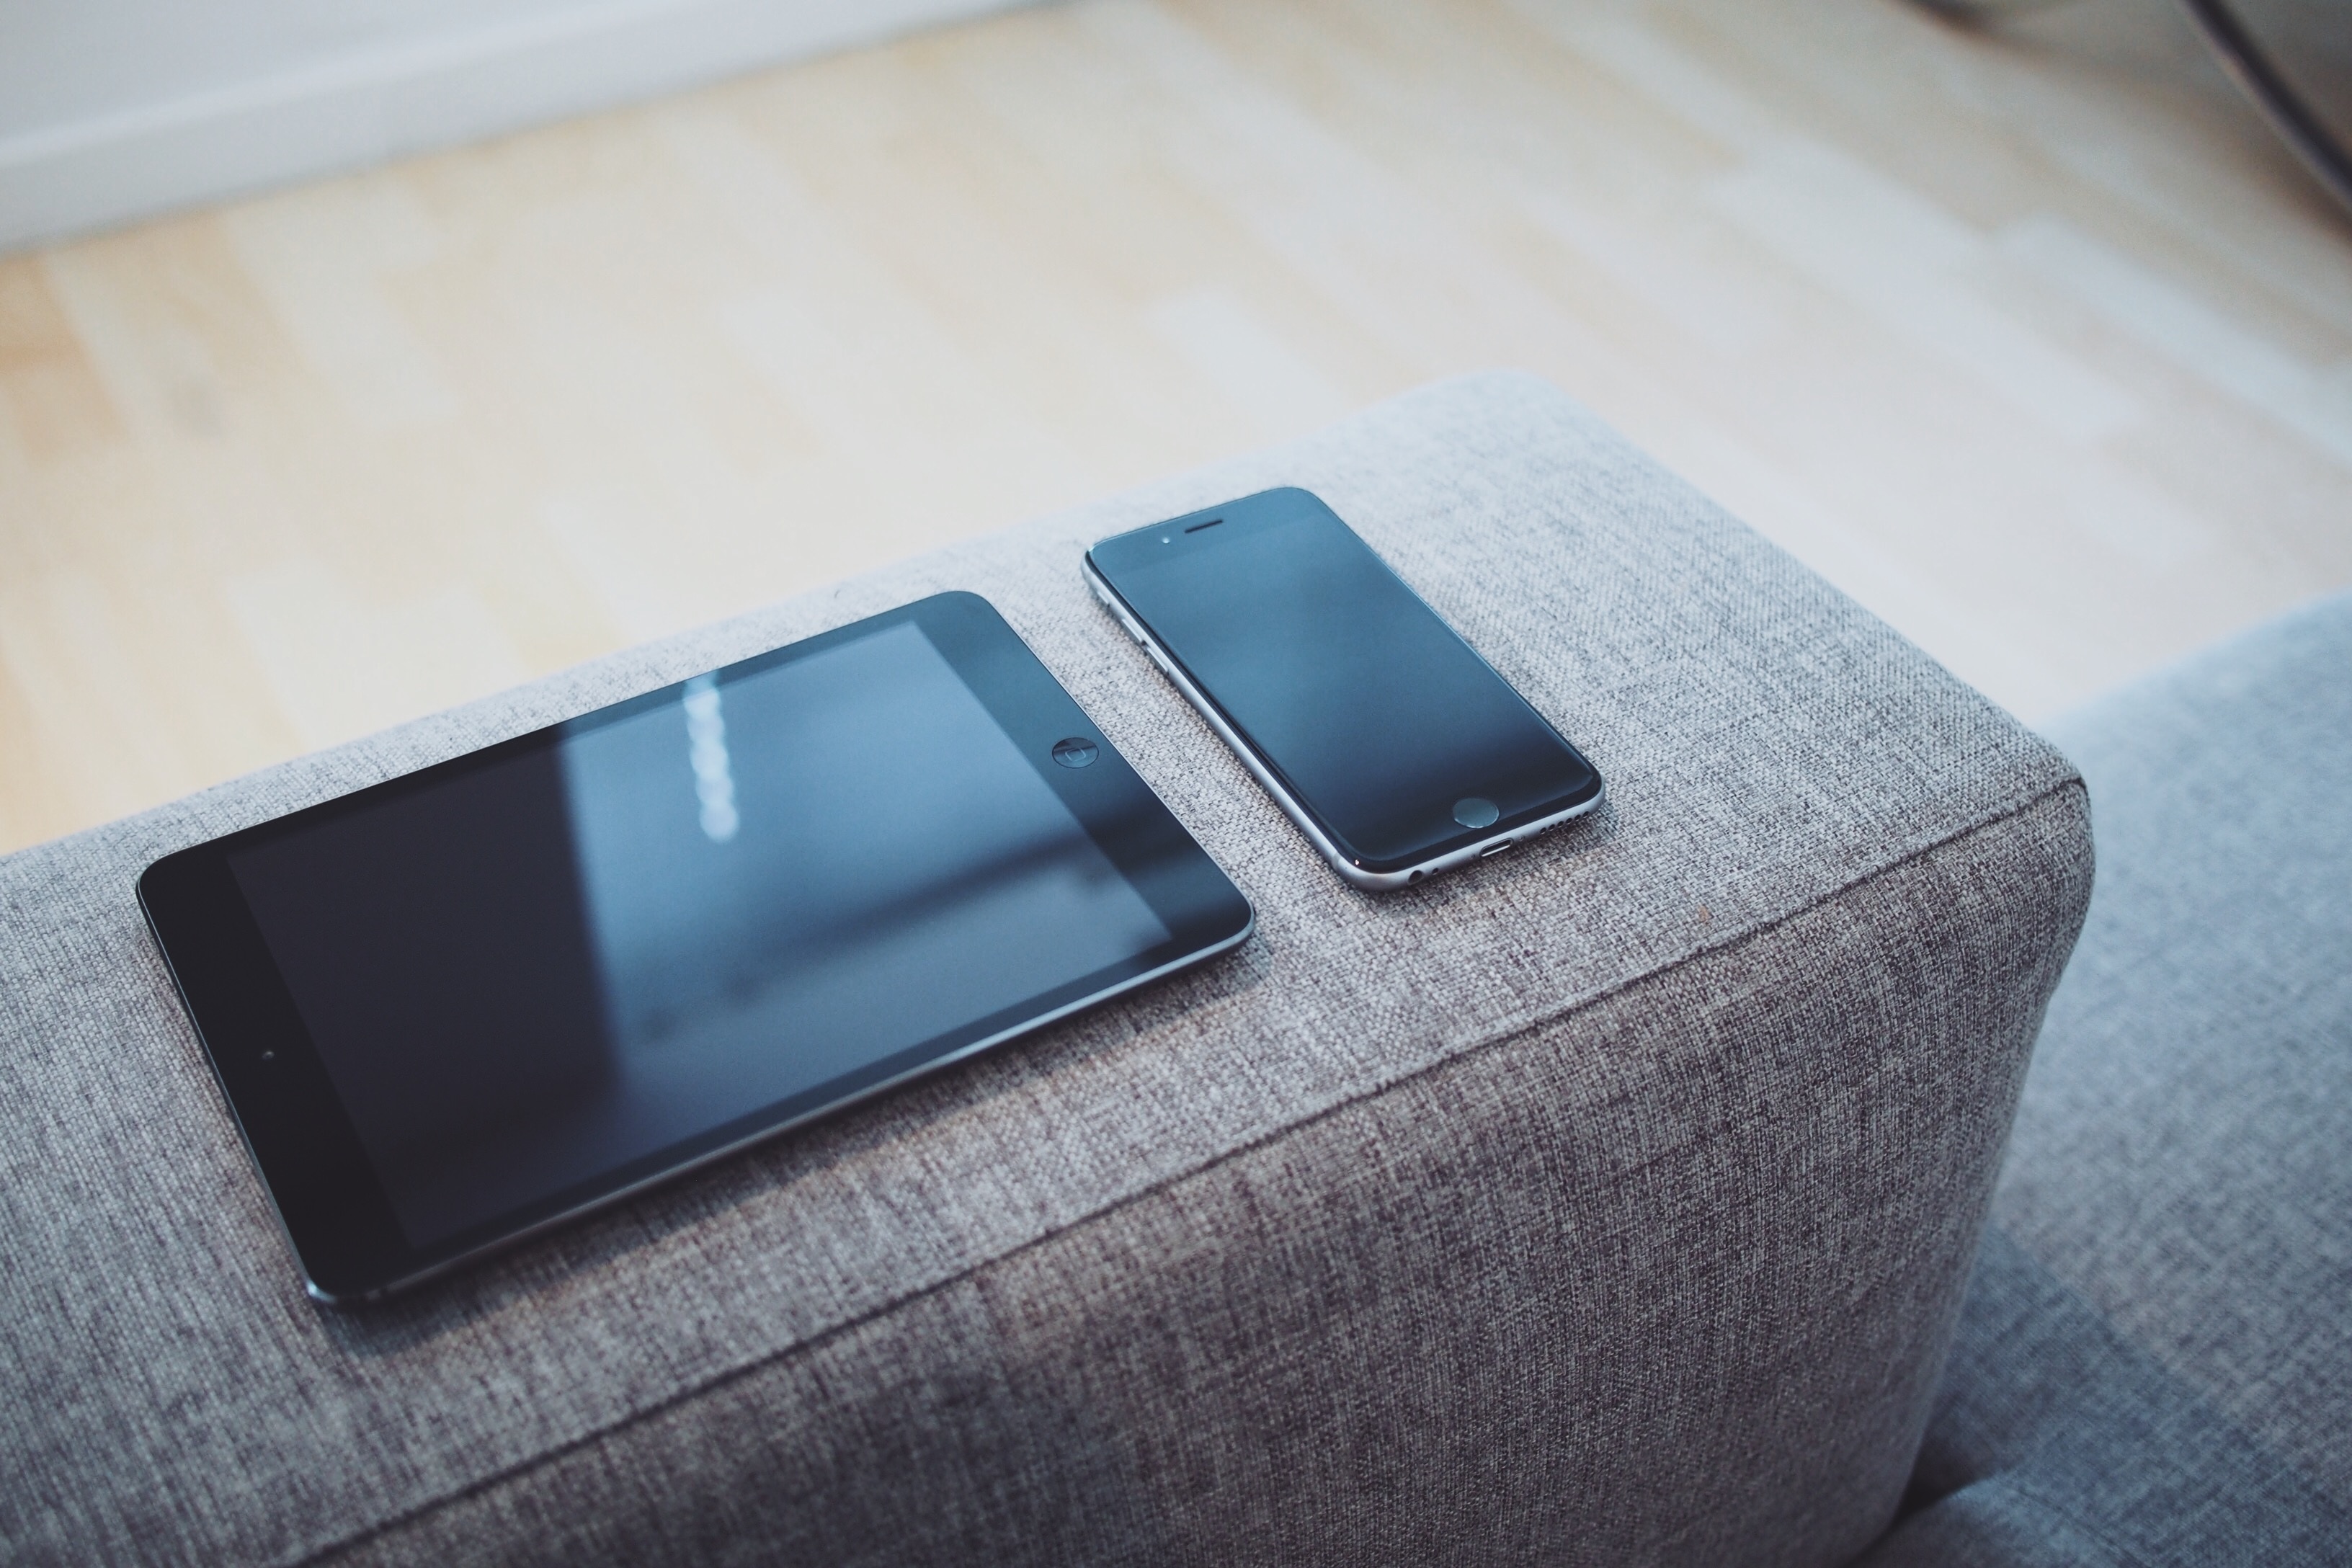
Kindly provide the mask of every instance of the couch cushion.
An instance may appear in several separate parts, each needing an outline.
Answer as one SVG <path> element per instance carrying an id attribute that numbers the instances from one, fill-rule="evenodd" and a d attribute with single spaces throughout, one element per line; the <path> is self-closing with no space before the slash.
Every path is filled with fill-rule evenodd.
<path id="1" fill-rule="evenodd" d="M 1921 1460 L 1914 1515 L 1874 1563 L 2338 1563 L 2352 1560 L 2352 595 L 2314 606 L 2106 700 L 2054 728 L 2093 789 L 2101 870 L 2091 914 L 2037 1050 L 1948 1378 Z"/>
<path id="2" fill-rule="evenodd" d="M 11 1249 L 0 1279 L 0 1541 L 12 1555 L 429 1559 L 1189 1557 L 1829 1561 L 1859 1548 L 1892 1514 L 1923 1421 L 2030 1042 L 2087 899 L 2090 859 L 2080 786 L 2064 760 L 1853 605 L 1537 381 L 1498 374 L 1414 393 L 1324 433 L 607 660 L 0 862 L 0 1207 Z M 1258 904 L 1261 934 L 1232 958 L 898 1093 L 383 1308 L 337 1312 L 305 1300 L 131 899 L 139 868 L 167 850 L 949 586 L 988 595 Z M 1599 763 L 1612 789 L 1605 813 L 1474 871 L 1378 899 L 1339 882 L 1086 594 L 1077 558 L 1101 534 L 1281 482 L 1316 489 Z"/>

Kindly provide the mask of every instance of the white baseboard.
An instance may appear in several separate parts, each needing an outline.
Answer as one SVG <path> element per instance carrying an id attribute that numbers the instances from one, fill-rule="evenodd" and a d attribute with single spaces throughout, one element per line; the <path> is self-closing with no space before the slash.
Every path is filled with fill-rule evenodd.
<path id="1" fill-rule="evenodd" d="M 362 166 L 624 103 L 782 61 L 873 41 L 928 25 L 1012 7 L 1018 0 L 577 0 L 495 25 L 373 46 L 271 76 L 0 135 L 0 250 L 21 247 L 295 180 Z"/>

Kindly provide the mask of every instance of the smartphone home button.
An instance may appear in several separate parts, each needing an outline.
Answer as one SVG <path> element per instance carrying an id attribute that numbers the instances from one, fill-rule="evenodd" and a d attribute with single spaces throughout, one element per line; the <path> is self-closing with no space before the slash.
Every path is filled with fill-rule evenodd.
<path id="1" fill-rule="evenodd" d="M 1080 737 L 1071 737 L 1057 742 L 1052 749 L 1052 755 L 1055 762 L 1066 768 L 1080 769 L 1090 765 L 1097 759 L 1098 748 L 1091 742 Z"/>
<path id="2" fill-rule="evenodd" d="M 1475 829 L 1489 826 L 1498 819 L 1499 813 L 1493 802 L 1475 796 L 1458 800 L 1454 805 L 1453 814 L 1454 820 L 1465 827 Z"/>

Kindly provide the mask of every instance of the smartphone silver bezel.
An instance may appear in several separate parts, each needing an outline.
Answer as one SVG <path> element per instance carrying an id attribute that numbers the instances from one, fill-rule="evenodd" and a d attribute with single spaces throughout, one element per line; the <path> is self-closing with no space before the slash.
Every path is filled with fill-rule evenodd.
<path id="1" fill-rule="evenodd" d="M 1102 576 L 1089 556 L 1081 559 L 1082 574 L 1094 595 L 1224 742 L 1328 863 L 1349 884 L 1366 891 L 1390 891 L 1414 885 L 1441 871 L 1496 856 L 1551 828 L 1593 811 L 1606 797 L 1605 783 L 1591 798 L 1558 813 L 1420 863 L 1391 872 L 1371 872 L 1349 861 L 1260 756 L 1157 642 Z"/>

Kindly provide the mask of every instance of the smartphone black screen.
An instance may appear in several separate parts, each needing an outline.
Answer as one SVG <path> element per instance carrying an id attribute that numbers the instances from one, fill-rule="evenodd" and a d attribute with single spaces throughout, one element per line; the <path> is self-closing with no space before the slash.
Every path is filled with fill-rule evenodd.
<path id="1" fill-rule="evenodd" d="M 1320 500 L 1300 489 L 1275 490 L 1101 542 L 1087 557 L 1101 580 L 1355 868 L 1390 873 L 1596 799 L 1601 784 L 1596 770 Z"/>

